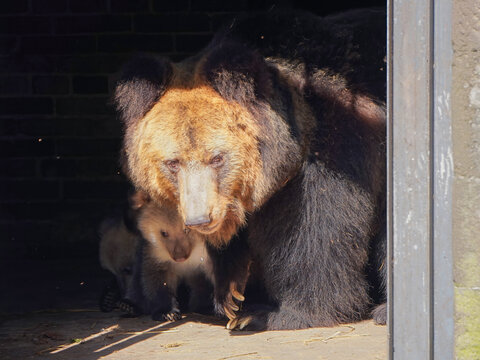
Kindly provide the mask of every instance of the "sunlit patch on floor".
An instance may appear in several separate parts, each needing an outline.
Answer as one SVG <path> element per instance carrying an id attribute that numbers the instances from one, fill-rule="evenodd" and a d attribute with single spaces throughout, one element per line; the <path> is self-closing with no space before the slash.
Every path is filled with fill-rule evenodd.
<path id="1" fill-rule="evenodd" d="M 170 322 L 165 322 L 158 325 L 145 330 L 133 333 L 134 334 L 130 336 L 108 345 L 94 351 L 96 353 L 103 351 L 135 338 L 136 337 L 146 334 L 151 333 L 155 330 L 161 328 L 166 325 L 172 323 Z"/>
<path id="2" fill-rule="evenodd" d="M 83 344 L 94 339 L 112 332 L 113 331 L 119 329 L 119 325 L 113 325 L 97 333 L 84 338 L 71 344 L 66 345 L 62 345 L 57 349 L 50 352 L 50 354 L 55 354 L 60 352 L 71 348 L 80 344 Z"/>

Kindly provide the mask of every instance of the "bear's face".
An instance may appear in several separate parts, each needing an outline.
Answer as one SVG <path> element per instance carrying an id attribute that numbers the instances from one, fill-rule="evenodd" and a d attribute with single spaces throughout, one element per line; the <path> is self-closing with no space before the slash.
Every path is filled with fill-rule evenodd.
<path id="1" fill-rule="evenodd" d="M 228 102 L 222 98 L 213 90 L 207 87 L 199 87 L 192 89 L 169 89 L 149 112 L 130 136 L 135 139 L 133 143 L 136 148 L 127 150 L 132 177 L 157 200 L 166 199 L 176 202 L 184 224 L 204 234 L 223 233 L 228 239 L 245 220 L 245 211 L 252 211 L 250 193 L 260 164 L 256 130 L 252 123 L 250 113 L 235 103 Z"/>
<path id="2" fill-rule="evenodd" d="M 295 110 L 295 96 L 285 80 L 260 55 L 237 44 L 222 44 L 199 56 L 174 65 L 167 60 L 155 58 L 140 58 L 127 64 L 123 77 L 117 85 L 115 95 L 116 106 L 125 124 L 123 167 L 136 187 L 144 191 L 157 202 L 167 201 L 175 203 L 185 225 L 207 236 L 211 245 L 220 246 L 226 243 L 245 222 L 247 212 L 254 212 L 276 191 L 283 186 L 300 168 L 305 140 L 299 138 L 297 129 L 291 132 L 289 122 L 294 122 L 293 117 L 305 117 L 304 112 Z M 302 132 L 309 133 L 300 125 Z"/>
<path id="3" fill-rule="evenodd" d="M 147 201 L 142 204 L 138 214 L 137 223 L 138 227 L 145 239 L 153 245 L 152 250 L 152 254 L 157 260 L 167 262 L 173 261 L 178 262 L 183 262 L 188 260 L 195 246 L 203 241 L 200 235 L 193 232 L 186 231 L 181 218 L 177 213 L 175 208 L 165 206 L 161 206 L 150 201 Z"/>

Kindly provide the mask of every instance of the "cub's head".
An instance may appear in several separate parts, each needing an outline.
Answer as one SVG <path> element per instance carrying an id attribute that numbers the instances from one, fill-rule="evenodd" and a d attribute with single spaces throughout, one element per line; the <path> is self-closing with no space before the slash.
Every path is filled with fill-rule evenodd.
<path id="1" fill-rule="evenodd" d="M 206 49 L 202 55 L 175 65 L 162 58 L 144 57 L 135 59 L 127 65 L 116 89 L 115 98 L 117 109 L 125 124 L 124 151 L 124 168 L 134 184 L 158 202 L 167 200 L 177 205 L 182 221 L 185 226 L 208 236 L 208 241 L 217 246 L 225 244 L 245 221 L 246 213 L 253 211 L 263 203 L 277 183 L 281 183 L 292 169 L 291 163 L 281 163 L 290 156 L 282 153 L 299 153 L 296 144 L 291 145 L 290 133 L 282 121 L 277 121 L 277 126 L 272 126 L 272 119 L 284 110 L 273 106 L 272 70 L 261 56 L 237 44 L 220 44 Z"/>
<path id="2" fill-rule="evenodd" d="M 126 226 L 122 218 L 109 218 L 104 220 L 100 226 L 100 237 L 99 256 L 101 265 L 104 269 L 109 270 L 116 278 L 118 284 L 123 294 L 129 288 L 133 278 L 133 271 L 136 253 L 136 248 L 139 241 L 139 236 L 129 231 Z"/>
<path id="3" fill-rule="evenodd" d="M 143 237 L 152 244 L 152 250 L 151 254 L 158 260 L 168 262 L 168 261 L 183 262 L 189 258 L 194 247 L 204 240 L 200 235 L 186 230 L 182 220 L 177 211 L 176 207 L 165 203 L 160 205 L 155 203 L 143 192 L 140 191 L 131 196 L 131 206 L 137 211 L 137 225 Z"/>

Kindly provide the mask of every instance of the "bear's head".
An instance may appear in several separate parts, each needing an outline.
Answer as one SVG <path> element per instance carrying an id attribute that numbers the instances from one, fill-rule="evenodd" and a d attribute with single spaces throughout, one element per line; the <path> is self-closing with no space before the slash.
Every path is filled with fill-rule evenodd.
<path id="1" fill-rule="evenodd" d="M 145 194 L 141 191 L 136 191 L 130 198 L 130 204 L 137 214 L 136 222 L 138 229 L 142 235 L 152 246 L 152 254 L 158 261 L 165 262 L 183 262 L 188 260 L 194 248 L 203 243 L 204 238 L 201 234 L 185 229 L 183 222 L 177 211 L 176 205 L 165 202 L 161 203 L 154 202 Z"/>
<path id="2" fill-rule="evenodd" d="M 260 55 L 239 44 L 221 43 L 209 47 L 200 55 L 175 64 L 161 58 L 141 57 L 133 60 L 126 66 L 115 92 L 116 105 L 125 126 L 124 149 L 124 168 L 135 185 L 157 201 L 169 200 L 177 205 L 185 226 L 207 235 L 211 244 L 219 246 L 227 242 L 245 222 L 247 213 L 255 210 L 297 170 L 301 161 L 302 145 L 290 131 L 287 118 L 292 114 L 291 104 L 286 105 L 281 97 L 293 98 L 288 87 Z"/>

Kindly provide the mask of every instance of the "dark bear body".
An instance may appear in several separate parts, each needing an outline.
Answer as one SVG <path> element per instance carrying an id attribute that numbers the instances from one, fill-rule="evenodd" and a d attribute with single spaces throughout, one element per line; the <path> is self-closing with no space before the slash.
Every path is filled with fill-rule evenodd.
<path id="1" fill-rule="evenodd" d="M 228 327 L 249 330 L 294 329 L 315 326 L 328 326 L 364 318 L 372 308 L 368 275 L 380 279 L 376 292 L 384 298 L 385 270 L 385 114 L 383 102 L 385 97 L 385 14 L 377 10 L 361 10 L 321 19 L 307 14 L 269 14 L 240 20 L 219 34 L 202 53 L 179 64 L 170 64 L 167 60 L 146 58 L 130 64 L 117 89 L 117 106 L 126 125 L 125 145 L 126 167 L 133 182 L 154 199 L 167 199 L 176 203 L 186 225 L 206 236 L 213 265 L 216 308 L 231 318 Z M 244 289 L 251 261 L 259 268 L 271 303 L 261 310 L 240 312 L 237 317 L 231 316 L 238 308 L 233 302 Z M 200 197 L 191 189 L 199 189 Z M 135 102 L 140 95 L 144 102 Z M 377 316 L 380 322 L 384 312 Z"/>
<path id="2" fill-rule="evenodd" d="M 385 119 L 382 104 L 385 99 L 385 48 L 386 40 L 384 10 L 363 10 L 329 17 L 322 23 L 315 16 L 303 15 L 301 20 L 281 14 L 253 16 L 231 27 L 224 36 L 246 43 L 274 61 L 285 65 L 285 73 L 295 80 L 314 112 L 318 121 L 315 136 L 299 174 L 248 219 L 248 241 L 252 257 L 263 265 L 265 285 L 275 305 L 270 310 L 256 313 L 257 321 L 240 325 L 247 329 L 294 329 L 322 325 L 331 325 L 364 318 L 372 304 L 371 300 L 382 303 L 386 300 L 385 171 Z M 378 108 L 367 109 L 365 115 L 359 115 L 355 103 L 357 94 L 368 97 Z M 384 324 L 386 320 L 386 307 L 382 305 L 373 313 L 376 323 Z M 340 98 L 347 89 L 351 98 Z M 292 120 L 291 131 L 295 134 L 297 127 Z M 376 40 L 364 38 L 374 35 Z"/>

